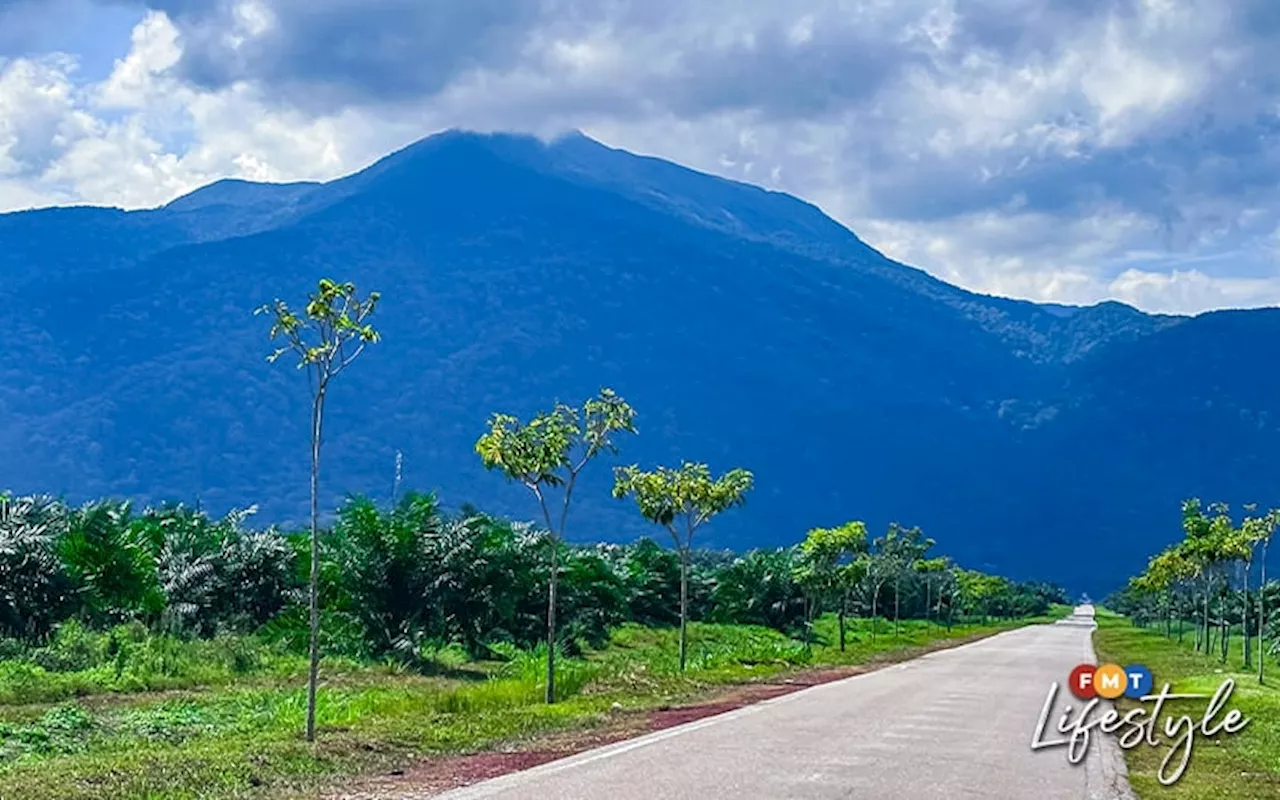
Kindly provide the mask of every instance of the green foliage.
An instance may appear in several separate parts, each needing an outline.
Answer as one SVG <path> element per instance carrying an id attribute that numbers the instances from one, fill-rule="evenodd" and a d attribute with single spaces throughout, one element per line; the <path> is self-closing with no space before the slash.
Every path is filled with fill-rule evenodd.
<path id="1" fill-rule="evenodd" d="M 403 651 L 412 646 L 415 634 L 430 625 L 426 617 L 432 609 L 430 593 L 433 575 L 426 557 L 444 524 L 436 498 L 432 495 L 407 494 L 390 512 L 383 512 L 369 499 L 362 497 L 352 498 L 341 509 L 328 546 L 340 578 L 335 607 L 349 612 L 363 626 L 363 639 L 377 652 Z"/>
<path id="2" fill-rule="evenodd" d="M 711 594 L 711 609 L 708 617 L 710 621 L 760 625 L 782 631 L 790 631 L 802 624 L 804 619 L 804 596 L 794 580 L 795 552 L 789 548 L 750 551 L 718 571 L 716 584 Z"/>
<path id="3" fill-rule="evenodd" d="M 294 551 L 275 529 L 256 531 L 246 529 L 243 524 L 257 509 L 235 510 L 220 520 L 213 520 L 202 512 L 178 504 L 145 511 L 134 524 L 153 551 L 164 603 L 160 626 L 172 633 L 210 635 L 220 629 L 251 631 L 281 612 L 289 592 L 294 588 Z"/>
<path id="4" fill-rule="evenodd" d="M 868 567 L 867 550 L 868 544 L 865 524 L 859 521 L 851 521 L 834 528 L 815 528 L 810 530 L 800 545 L 795 574 L 796 581 L 808 592 L 815 602 L 819 603 L 834 595 L 841 598 L 864 578 Z"/>
<path id="5" fill-rule="evenodd" d="M 380 335 L 367 320 L 374 312 L 380 296 L 376 291 L 361 301 L 353 283 L 339 283 L 325 277 L 319 281 L 317 290 L 309 295 L 303 316 L 298 315 L 280 298 L 259 308 L 258 312 L 273 315 L 270 339 L 284 338 L 285 344 L 267 356 L 270 363 L 291 350 L 297 357 L 299 370 L 306 369 L 312 395 L 310 481 L 310 544 L 308 586 L 310 670 L 308 680 L 308 706 L 306 722 L 306 738 L 314 742 L 318 680 L 320 625 L 319 594 L 320 590 L 319 491 L 319 470 L 325 402 L 328 384 L 356 360 L 368 345 L 380 341 Z"/>
<path id="6" fill-rule="evenodd" d="M 0 635 L 35 640 L 42 638 L 67 614 L 73 602 L 73 583 L 57 553 L 57 540 L 66 528 L 66 508 L 52 498 L 43 496 L 13 498 L 0 494 Z"/>
<path id="7" fill-rule="evenodd" d="M 560 540 L 563 535 L 577 478 L 588 463 L 603 452 L 617 452 L 612 436 L 621 432 L 635 433 L 634 409 L 611 389 L 603 387 L 596 397 L 585 400 L 581 411 L 558 402 L 551 411 L 537 414 L 526 424 L 506 414 L 494 414 L 489 421 L 489 430 L 476 441 L 475 449 L 486 469 L 500 471 L 510 480 L 522 483 L 532 492 L 539 504 L 549 535 L 550 562 L 548 579 L 546 627 L 547 657 L 546 703 L 555 702 L 555 654 L 561 645 L 557 620 Z M 557 522 L 548 504 L 547 490 L 552 487 L 563 487 Z"/>
<path id="8" fill-rule="evenodd" d="M 753 474 L 743 469 L 734 469 L 714 479 L 707 464 L 684 462 L 677 470 L 661 466 L 652 472 L 641 471 L 637 465 L 615 469 L 614 497 L 621 499 L 629 496 L 634 499 L 641 514 L 646 520 L 669 529 L 681 548 L 691 544 L 682 534 L 691 537 L 694 530 L 714 516 L 745 501 L 745 495 L 753 486 Z"/>
<path id="9" fill-rule="evenodd" d="M 1114 609 L 1127 615 L 1139 626 L 1162 623 L 1165 637 L 1183 639 L 1187 621 L 1191 621 L 1194 648 L 1207 654 L 1215 651 L 1221 663 L 1228 664 L 1231 637 L 1238 632 L 1243 667 L 1251 669 L 1256 651 L 1258 683 L 1265 679 L 1266 653 L 1276 651 L 1280 633 L 1271 617 L 1277 589 L 1267 581 L 1267 549 L 1280 521 L 1280 511 L 1272 510 L 1258 515 L 1255 505 L 1244 506 L 1246 514 L 1237 525 L 1225 503 L 1216 503 L 1204 506 L 1198 498 L 1185 499 L 1181 508 L 1183 538 L 1150 558 L 1144 572 L 1131 578 L 1123 589 L 1107 599 Z M 1256 590 L 1251 579 L 1256 568 L 1259 573 Z"/>
<path id="10" fill-rule="evenodd" d="M 675 552 L 664 549 L 650 538 L 642 538 L 629 546 L 599 546 L 598 551 L 612 564 L 611 569 L 618 574 L 625 592 L 625 603 L 631 619 L 643 625 L 669 625 L 678 623 L 678 607 L 680 587 L 680 558 Z M 694 573 L 693 605 L 696 617 L 705 606 L 710 590 L 710 577 L 704 573 Z"/>
<path id="11" fill-rule="evenodd" d="M 305 660 L 259 637 L 224 634 L 205 640 L 191 640 L 149 631 L 138 622 L 94 632 L 73 620 L 60 625 L 47 644 L 12 652 L 0 664 L 0 704 L 53 702 L 89 694 L 158 690 L 224 684 L 246 675 L 299 675 L 305 668 Z"/>
<path id="12" fill-rule="evenodd" d="M 95 624 L 115 623 L 134 617 L 153 618 L 163 610 L 165 600 L 150 532 L 145 524 L 137 524 L 129 504 L 109 501 L 89 503 L 69 513 L 66 531 L 58 543 L 60 558 L 72 580 L 81 603 L 83 617 Z"/>
<path id="13" fill-rule="evenodd" d="M 278 299 L 257 309 L 257 313 L 272 315 L 273 322 L 269 335 L 272 340 L 282 339 L 286 342 L 267 358 L 273 362 L 291 350 L 298 358 L 298 368 L 313 370 L 321 385 L 344 369 L 358 356 L 365 346 L 380 340 L 380 335 L 367 320 L 375 310 L 380 297 L 379 292 L 371 292 L 366 299 L 361 300 L 353 283 L 340 283 L 326 277 L 318 282 L 317 290 L 309 295 L 302 314 L 295 313 L 285 301 Z"/>
<path id="14" fill-rule="evenodd" d="M 86 710 L 74 703 L 51 708 L 38 720 L 30 724 L 18 725 L 0 723 L 0 763 L 26 756 L 37 755 L 68 754 L 83 751 L 85 734 L 93 727 L 93 718 Z"/>
<path id="15" fill-rule="evenodd" d="M 811 532 L 799 547 L 732 554 L 687 549 L 677 554 L 645 538 L 629 545 L 569 546 L 534 526 L 487 515 L 472 507 L 447 515 L 433 495 L 408 492 L 389 508 L 357 495 L 343 505 L 319 553 L 324 598 L 318 643 L 334 662 L 395 663 L 395 669 L 437 673 L 461 669 L 472 659 L 512 658 L 515 652 L 546 654 L 544 605 L 551 577 L 549 550 L 555 547 L 559 587 L 559 655 L 576 656 L 603 646 L 626 624 L 675 625 L 685 556 L 688 620 L 765 627 L 787 634 L 805 629 L 809 617 L 825 609 L 857 615 L 868 609 L 858 593 L 870 566 L 865 527 L 856 522 Z M 304 586 L 310 570 L 307 535 L 249 527 L 253 508 L 218 519 L 179 504 L 133 511 L 126 503 L 97 502 L 75 510 L 48 498 L 4 498 L 0 562 L 13 578 L 4 605 L 6 638 L 0 638 L 0 702 L 55 701 L 98 692 L 123 692 L 224 683 L 244 675 L 299 675 L 306 670 L 310 631 Z M 922 617 L 943 606 L 974 617 L 1040 613 L 1061 591 L 960 570 L 944 558 L 908 560 L 925 542 L 918 534 L 896 530 L 877 545 L 883 564 L 904 564 L 902 617 Z M 721 662 L 696 635 L 685 655 L 699 670 Z M 57 596 L 66 602 L 35 605 L 28 598 Z M 573 665 L 565 664 L 566 692 L 574 686 Z"/>
<path id="16" fill-rule="evenodd" d="M 683 670 L 687 653 L 689 555 L 695 531 L 714 516 L 734 506 L 741 505 L 753 482 L 752 473 L 742 469 L 734 469 L 719 478 L 713 478 L 707 465 L 684 462 L 678 470 L 659 466 L 654 472 L 641 471 L 636 465 L 616 469 L 613 496 L 618 499 L 633 496 L 643 518 L 667 528 L 680 555 L 680 662 Z"/>
<path id="17" fill-rule="evenodd" d="M 600 453 L 617 451 L 613 438 L 619 432 L 635 433 L 635 410 L 611 389 L 603 388 L 597 396 L 586 401 L 581 410 L 558 402 L 550 411 L 537 414 L 526 423 L 506 414 L 493 414 L 488 423 L 489 430 L 478 439 L 475 448 L 486 469 L 501 471 L 507 478 L 530 487 L 542 502 L 544 487 L 570 486 L 583 466 Z M 548 517 L 548 527 L 560 534 Z"/>

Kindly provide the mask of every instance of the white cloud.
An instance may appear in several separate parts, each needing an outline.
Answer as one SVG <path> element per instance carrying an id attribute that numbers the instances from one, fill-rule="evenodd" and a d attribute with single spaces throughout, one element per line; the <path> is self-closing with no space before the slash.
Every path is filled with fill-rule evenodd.
<path id="1" fill-rule="evenodd" d="M 215 90 L 199 90 L 179 80 L 170 70 L 181 55 L 180 33 L 165 14 L 150 11 L 134 30 L 130 49 L 103 82 L 79 86 L 74 82 L 75 59 L 63 55 L 42 60 L 16 59 L 0 67 L 0 177 L 24 172 L 25 180 L 0 182 L 0 209 L 17 209 L 52 203 L 85 202 L 131 208 L 152 207 L 221 177 L 238 177 L 251 180 L 329 179 L 343 175 L 404 141 L 394 141 L 398 126 L 388 127 L 389 137 L 374 136 L 378 124 L 349 111 L 317 118 L 264 102 L 258 89 L 244 81 Z"/>
<path id="2" fill-rule="evenodd" d="M 1206 310 L 1262 305 L 1280 305 L 1280 281 L 1273 279 L 1258 279 L 1211 277 L 1197 270 L 1176 270 L 1166 273 L 1128 269 L 1112 280 L 1108 288 L 1116 298 L 1141 308 L 1156 312 L 1191 314 Z"/>
<path id="3" fill-rule="evenodd" d="M 152 12 L 146 15 L 133 31 L 130 52 L 122 59 L 117 60 L 110 76 L 96 88 L 95 105 L 101 108 L 145 109 L 163 100 L 162 93 L 176 89 L 174 80 L 165 80 L 161 76 L 178 62 L 182 54 L 178 31 L 165 14 Z"/>
<path id="4" fill-rule="evenodd" d="M 20 59 L 0 65 L 0 176 L 26 176 L 61 153 L 77 138 L 91 132 L 95 125 L 93 118 L 78 107 L 77 91 L 69 77 L 76 67 L 73 59 L 55 55 L 40 60 Z"/>
<path id="5" fill-rule="evenodd" d="M 1062 3 L 1058 0 L 799 0 L 794 4 L 732 0 L 693 5 L 664 0 L 599 4 L 569 0 L 545 5 L 483 0 L 440 18 L 400 0 L 369 4 L 345 0 L 156 0 L 132 33 L 109 75 L 95 82 L 78 76 L 75 56 L 52 54 L 0 62 L 0 210 L 71 201 L 149 207 L 223 176 L 263 180 L 329 179 L 357 169 L 395 148 L 443 127 L 528 130 L 545 135 L 576 126 L 610 144 L 793 193 L 815 202 L 884 252 L 974 290 L 1066 303 L 1118 298 L 1155 311 L 1275 303 L 1280 276 L 1280 103 L 1271 88 L 1280 74 L 1270 57 L 1280 36 L 1244 13 L 1208 0 Z"/>

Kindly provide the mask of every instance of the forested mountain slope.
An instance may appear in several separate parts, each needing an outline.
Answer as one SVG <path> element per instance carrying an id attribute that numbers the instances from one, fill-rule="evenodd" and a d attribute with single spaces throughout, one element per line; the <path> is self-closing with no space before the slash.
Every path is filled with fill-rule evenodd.
<path id="1" fill-rule="evenodd" d="M 577 135 L 546 145 L 528 137 L 450 132 L 424 140 L 342 181 L 276 186 L 223 180 L 154 211 L 55 209 L 0 215 L 0 312 L 7 348 L 0 374 L 0 486 L 83 498 L 106 495 L 199 501 L 214 510 L 257 502 L 272 521 L 302 520 L 307 498 L 307 399 L 305 382 L 290 367 L 265 363 L 267 322 L 252 309 L 276 296 L 296 301 L 324 275 L 384 293 L 377 317 L 385 338 L 334 385 L 323 479 L 331 506 L 346 492 L 391 493 L 396 449 L 404 452 L 406 485 L 439 489 L 446 502 L 483 501 L 486 509 L 530 516 L 527 497 L 482 469 L 471 447 L 492 410 L 525 413 L 611 385 L 636 406 L 642 435 L 623 441 L 622 459 L 649 465 L 685 458 L 753 469 L 759 486 L 746 507 L 708 528 L 708 543 L 741 547 L 794 541 L 807 527 L 860 517 L 877 528 L 892 520 L 919 525 L 971 566 L 1100 592 L 1139 567 L 1145 554 L 1178 535 L 1178 501 L 1187 496 L 1276 505 L 1279 395 L 1264 355 L 1280 329 L 1280 311 L 1227 312 L 1187 318 L 1149 316 L 1117 303 L 1075 309 L 975 295 L 885 258 L 812 206 L 790 197 L 614 150 Z M 608 499 L 603 465 L 588 481 L 568 529 L 571 539 L 621 539 L 646 531 L 625 505 Z"/>

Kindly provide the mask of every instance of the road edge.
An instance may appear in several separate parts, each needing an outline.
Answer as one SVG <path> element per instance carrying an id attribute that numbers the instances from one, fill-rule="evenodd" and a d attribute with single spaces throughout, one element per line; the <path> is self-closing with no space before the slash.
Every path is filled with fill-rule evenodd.
<path id="1" fill-rule="evenodd" d="M 1036 625 L 1054 624 L 1050 622 L 1034 622 L 948 639 L 940 639 L 919 649 L 907 648 L 895 654 L 899 656 L 846 665 L 814 665 L 786 671 L 763 682 L 730 683 L 714 687 L 701 701 L 674 707 L 673 711 L 719 705 L 717 699 L 750 687 L 774 686 L 782 691 L 683 722 L 640 733 L 625 733 L 618 738 L 556 754 L 547 760 L 502 767 L 460 784 L 440 786 L 423 780 L 422 767 L 442 765 L 493 751 L 483 750 L 473 754 L 455 754 L 421 760 L 417 768 L 412 767 L 390 774 L 362 776 L 320 795 L 325 800 L 445 800 L 483 796 L 470 793 L 474 789 L 516 775 L 547 768 L 608 750 L 612 753 L 673 735 L 679 730 L 699 727 L 737 715 L 755 712 L 772 703 L 787 701 L 797 695 L 947 652 L 971 646 Z M 506 755 L 527 754 L 537 751 L 537 737 L 510 751 L 502 751 Z M 824 676 L 812 684 L 804 680 L 805 676 Z M 660 709 L 647 709 L 636 713 L 650 714 Z"/>
<path id="2" fill-rule="evenodd" d="M 1127 765 L 1123 751 L 1114 735 L 1097 731 L 1098 746 L 1086 761 L 1086 789 L 1088 800 L 1138 800 L 1129 783 Z M 1098 628 L 1095 620 L 1085 641 L 1085 662 L 1096 664 L 1098 660 L 1093 641 L 1093 634 Z M 1106 705 L 1114 710 L 1114 703 L 1108 701 Z"/>

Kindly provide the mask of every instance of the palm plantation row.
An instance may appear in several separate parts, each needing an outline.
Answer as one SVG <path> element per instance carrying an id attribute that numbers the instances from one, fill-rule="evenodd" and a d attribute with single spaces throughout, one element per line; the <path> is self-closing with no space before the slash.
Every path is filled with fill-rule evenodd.
<path id="1" fill-rule="evenodd" d="M 0 497 L 0 635 L 5 653 L 31 652 L 50 643 L 68 620 L 97 631 L 138 624 L 153 633 L 188 639 L 252 633 L 305 649 L 309 543 L 306 533 L 251 526 L 252 515 L 238 511 L 220 519 L 180 504 L 137 510 L 124 501 L 97 501 L 74 507 L 49 497 Z M 937 624 L 1038 614 L 1063 597 L 1051 586 L 1024 584 L 959 568 L 944 558 L 908 558 L 931 542 L 897 526 L 872 541 L 853 536 L 852 557 L 838 557 L 832 543 L 848 543 L 847 531 L 862 532 L 862 523 L 812 531 L 800 546 L 743 552 L 691 549 L 685 557 L 646 538 L 631 544 L 558 545 L 560 646 L 571 653 L 602 643 L 612 627 L 628 621 L 650 626 L 679 625 L 682 593 L 690 620 L 767 626 L 803 638 L 818 612 L 882 619 L 879 636 L 892 636 L 896 620 L 929 619 Z M 543 641 L 551 543 L 544 529 L 466 508 L 448 514 L 433 495 L 409 492 L 388 508 L 361 496 L 346 501 L 321 539 L 320 593 L 325 645 L 331 654 L 365 660 L 391 659 L 429 667 L 432 654 L 452 643 L 476 658 L 492 658 L 501 642 L 532 649 Z"/>
<path id="2" fill-rule="evenodd" d="M 705 464 L 690 462 L 648 470 L 633 466 L 616 469 L 613 494 L 672 537 L 673 553 L 646 541 L 628 546 L 571 547 L 564 539 L 578 477 L 603 455 L 618 453 L 620 438 L 637 433 L 635 409 L 609 388 L 577 407 L 560 404 L 527 420 L 493 414 L 475 447 L 483 465 L 528 488 L 539 525 L 516 523 L 469 508 L 445 514 L 434 496 L 409 493 L 385 509 L 364 498 L 349 499 L 328 531 L 320 528 L 320 461 L 325 402 L 333 380 L 380 338 L 370 321 L 379 297 L 359 298 L 353 285 L 324 280 L 299 313 L 280 300 L 261 309 L 272 317 L 271 339 L 285 342 L 268 360 L 292 353 L 311 390 L 311 526 L 307 534 L 248 528 L 249 511 L 218 520 L 179 505 L 134 512 L 127 504 L 101 500 L 75 509 L 47 497 L 5 497 L 0 503 L 0 632 L 19 643 L 11 651 L 33 656 L 68 621 L 100 629 L 127 624 L 171 637 L 208 637 L 224 631 L 254 632 L 309 651 L 307 737 L 313 739 L 321 650 L 420 663 L 450 643 L 461 645 L 473 656 L 490 656 L 510 645 L 545 652 L 545 700 L 555 701 L 556 654 L 602 642 L 610 628 L 624 621 L 680 625 L 680 668 L 687 661 L 689 619 L 762 624 L 812 637 L 812 621 L 823 610 L 838 614 L 842 649 L 846 616 L 921 617 L 949 625 L 956 614 L 1009 617 L 1043 612 L 1062 592 L 959 569 L 946 558 L 928 557 L 933 543 L 918 530 L 895 526 L 872 540 L 861 522 L 812 531 L 800 546 L 735 556 L 695 550 L 695 533 L 711 518 L 743 503 L 754 482 L 751 472 L 735 468 L 717 477 Z"/>
<path id="3" fill-rule="evenodd" d="M 1218 656 L 1225 665 L 1233 653 L 1232 635 L 1238 631 L 1240 664 L 1247 670 L 1256 667 L 1259 683 L 1265 680 L 1266 656 L 1280 652 L 1280 627 L 1270 614 L 1280 600 L 1280 582 L 1267 579 L 1266 561 L 1269 545 L 1280 522 L 1280 509 L 1260 513 L 1253 505 L 1244 506 L 1244 514 L 1237 523 L 1226 504 L 1203 505 L 1198 499 L 1188 499 L 1182 505 L 1182 539 L 1151 558 L 1142 574 L 1132 578 L 1124 590 L 1108 600 L 1108 605 L 1130 616 L 1140 625 L 1160 625 L 1165 635 L 1181 642 L 1189 635 L 1196 650 Z"/>

